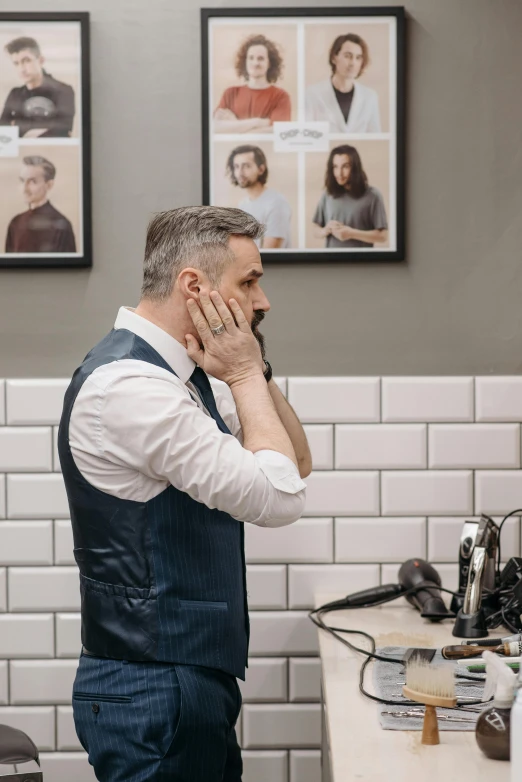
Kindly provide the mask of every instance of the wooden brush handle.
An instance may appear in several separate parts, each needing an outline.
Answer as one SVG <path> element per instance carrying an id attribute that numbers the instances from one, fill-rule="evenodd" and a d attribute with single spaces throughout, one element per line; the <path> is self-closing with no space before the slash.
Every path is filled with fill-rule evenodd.
<path id="1" fill-rule="evenodd" d="M 476 657 L 481 655 L 485 651 L 495 652 L 504 651 L 503 646 L 495 647 L 488 647 L 468 645 L 456 645 L 443 647 L 441 651 L 444 658 L 447 659 L 460 659 Z"/>
<path id="2" fill-rule="evenodd" d="M 434 706 L 427 705 L 425 708 L 421 743 L 425 745 L 436 745 L 440 744 L 439 730 L 436 709 Z"/>

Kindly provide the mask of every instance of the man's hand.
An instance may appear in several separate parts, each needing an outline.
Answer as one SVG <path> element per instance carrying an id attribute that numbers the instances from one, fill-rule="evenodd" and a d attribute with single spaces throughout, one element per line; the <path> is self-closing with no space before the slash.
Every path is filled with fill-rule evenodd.
<path id="1" fill-rule="evenodd" d="M 332 235 L 340 241 L 344 241 L 348 240 L 352 238 L 352 230 L 350 226 L 343 225 L 343 224 L 337 221 L 330 221 L 335 224 L 332 227 Z"/>
<path id="2" fill-rule="evenodd" d="M 46 132 L 47 128 L 43 128 L 39 129 L 34 128 L 29 130 L 23 135 L 23 138 L 35 138 L 39 137 Z"/>
<path id="3" fill-rule="evenodd" d="M 221 120 L 237 120 L 237 117 L 232 110 L 224 108 L 218 108 L 214 113 L 214 119 Z"/>
<path id="4" fill-rule="evenodd" d="M 325 238 L 332 234 L 334 229 L 337 227 L 338 223 L 334 220 L 329 220 L 323 228 L 319 227 L 319 235 Z"/>
<path id="5" fill-rule="evenodd" d="M 210 297 L 203 292 L 200 296 L 200 306 L 192 299 L 187 300 L 187 307 L 203 345 L 202 349 L 196 338 L 190 334 L 186 335 L 188 354 L 204 371 L 221 380 L 231 387 L 251 378 L 255 375 L 262 375 L 264 367 L 261 357 L 260 347 L 243 312 L 235 299 L 229 300 L 230 310 L 217 291 L 212 291 Z M 211 328 L 218 328 L 222 323 L 225 327 L 225 331 L 217 336 L 212 333 Z"/>

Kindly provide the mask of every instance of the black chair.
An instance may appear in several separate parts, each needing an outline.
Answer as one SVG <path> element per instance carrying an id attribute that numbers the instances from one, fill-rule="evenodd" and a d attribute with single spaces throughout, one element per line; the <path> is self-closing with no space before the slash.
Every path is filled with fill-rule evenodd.
<path id="1" fill-rule="evenodd" d="M 11 765 L 24 763 L 35 760 L 38 765 L 40 765 L 38 750 L 33 741 L 22 731 L 6 725 L 0 725 L 0 764 L 7 764 Z M 0 773 L 0 782 L 43 782 L 43 774 L 40 772 L 28 772 L 3 775 Z"/>

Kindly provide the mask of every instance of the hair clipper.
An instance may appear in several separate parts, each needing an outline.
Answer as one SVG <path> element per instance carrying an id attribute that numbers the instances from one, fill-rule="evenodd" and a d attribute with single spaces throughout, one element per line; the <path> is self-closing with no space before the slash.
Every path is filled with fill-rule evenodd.
<path id="1" fill-rule="evenodd" d="M 484 591 L 491 591 L 495 588 L 496 576 L 496 560 L 498 548 L 499 529 L 493 520 L 486 516 L 482 515 L 479 521 L 469 567 L 466 589 L 462 606 L 458 612 L 453 631 L 453 635 L 462 638 L 480 638 L 487 635 L 486 614 L 482 604 Z"/>
<path id="2" fill-rule="evenodd" d="M 451 600 L 451 610 L 456 614 L 462 608 L 466 592 L 471 561 L 479 532 L 479 521 L 475 520 L 465 520 L 461 534 L 459 550 L 458 590 Z"/>

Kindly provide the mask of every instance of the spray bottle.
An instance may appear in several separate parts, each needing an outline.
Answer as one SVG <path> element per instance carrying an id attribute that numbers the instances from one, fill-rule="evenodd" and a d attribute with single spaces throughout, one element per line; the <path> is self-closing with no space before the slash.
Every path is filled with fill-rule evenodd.
<path id="1" fill-rule="evenodd" d="M 519 782 L 522 778 L 522 667 L 518 679 L 518 688 L 515 702 L 512 709 L 511 718 L 511 782 Z"/>
<path id="2" fill-rule="evenodd" d="M 486 683 L 483 697 L 486 702 L 494 695 L 493 703 L 482 712 L 478 719 L 476 726 L 476 739 L 480 748 L 488 758 L 499 760 L 510 760 L 511 711 L 514 699 L 517 682 L 517 676 L 505 663 L 503 659 L 491 652 L 486 651 L 483 655 L 486 666 Z"/>

